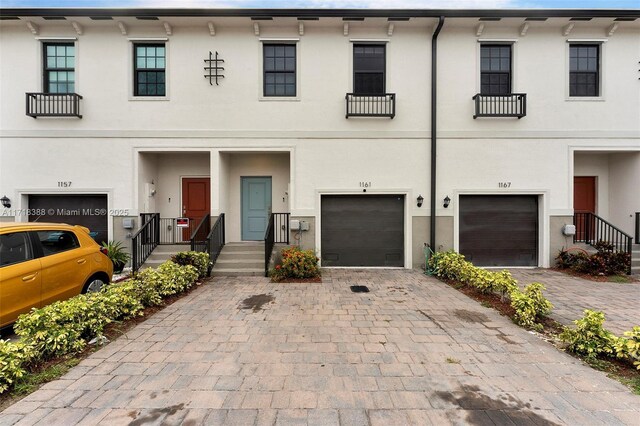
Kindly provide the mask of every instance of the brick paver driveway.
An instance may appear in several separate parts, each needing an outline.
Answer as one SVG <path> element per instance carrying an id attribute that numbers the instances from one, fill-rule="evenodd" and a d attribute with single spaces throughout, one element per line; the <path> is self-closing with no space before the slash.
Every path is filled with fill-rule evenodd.
<path id="1" fill-rule="evenodd" d="M 594 282 L 555 271 L 543 269 L 511 269 L 513 276 L 523 285 L 533 282 L 542 282 L 546 287 L 545 295 L 555 305 L 551 317 L 566 325 L 570 325 L 575 320 L 583 316 L 583 311 L 587 309 L 603 311 L 606 317 L 605 327 L 616 334 L 620 335 L 625 331 L 631 330 L 633 326 L 640 326 L 640 282 L 626 284 L 603 282 Z"/>
<path id="2" fill-rule="evenodd" d="M 621 385 L 590 368 L 440 282 L 414 271 L 368 271 L 326 270 L 323 284 L 269 284 L 265 278 L 216 279 L 150 318 L 122 337 L 92 355 L 60 380 L 50 383 L 0 414 L 0 423 L 81 424 L 319 424 L 494 424 L 637 424 L 640 414 L 640 399 Z M 355 284 L 369 286 L 370 293 L 351 293 L 349 286 Z"/>

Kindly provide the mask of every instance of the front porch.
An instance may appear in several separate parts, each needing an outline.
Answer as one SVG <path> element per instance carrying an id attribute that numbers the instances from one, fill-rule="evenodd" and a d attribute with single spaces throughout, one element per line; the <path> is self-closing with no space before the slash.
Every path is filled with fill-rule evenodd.
<path id="1" fill-rule="evenodd" d="M 225 243 L 249 244 L 255 253 L 260 245 L 261 257 L 257 260 L 254 256 L 223 256 L 221 263 L 228 263 L 228 268 L 217 267 L 218 273 L 227 269 L 237 275 L 239 270 L 254 275 L 258 272 L 255 267 L 257 262 L 261 263 L 260 274 L 265 273 L 275 244 L 289 244 L 289 201 L 291 172 L 289 152 L 247 152 L 208 151 L 204 152 L 145 152 L 139 154 L 138 169 L 138 200 L 142 211 L 139 230 L 133 237 L 132 249 L 134 270 L 140 267 L 158 246 L 170 246 L 177 252 L 182 246 L 186 250 L 208 251 L 215 263 Z"/>

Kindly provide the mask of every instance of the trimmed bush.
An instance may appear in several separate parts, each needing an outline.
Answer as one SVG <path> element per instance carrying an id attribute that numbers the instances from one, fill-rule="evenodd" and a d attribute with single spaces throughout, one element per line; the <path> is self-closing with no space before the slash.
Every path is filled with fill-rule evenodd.
<path id="1" fill-rule="evenodd" d="M 540 328 L 538 321 L 550 312 L 552 305 L 543 295 L 544 286 L 539 283 L 533 283 L 527 286 L 523 292 L 518 287 L 517 282 L 508 270 L 498 271 L 492 271 L 476 267 L 470 262 L 466 261 L 463 255 L 453 251 L 435 253 L 429 260 L 429 265 L 435 275 L 473 287 L 483 293 L 496 293 L 500 295 L 503 302 L 509 299 L 515 311 L 514 320 L 518 324 L 528 328 Z"/>
<path id="2" fill-rule="evenodd" d="M 282 263 L 277 265 L 270 272 L 270 276 L 275 283 L 287 279 L 297 279 L 314 278 L 320 276 L 320 270 L 318 266 L 318 258 L 313 250 L 301 250 L 297 245 L 281 250 L 282 258 Z"/>
<path id="3" fill-rule="evenodd" d="M 614 352 L 614 346 L 618 338 L 602 327 L 605 317 L 603 313 L 598 311 L 584 310 L 584 317 L 573 322 L 577 327 L 573 329 L 565 327 L 559 337 L 564 342 L 568 344 L 567 350 L 590 359 L 594 359 L 600 356 L 611 356 Z"/>
<path id="4" fill-rule="evenodd" d="M 570 269 L 580 273 L 596 276 L 623 275 L 627 273 L 630 267 L 631 257 L 629 253 L 613 251 L 614 245 L 604 241 L 599 241 L 594 246 L 598 252 L 589 256 L 586 252 L 570 252 L 565 250 L 561 250 L 556 258 L 556 265 L 562 269 Z"/>
<path id="5" fill-rule="evenodd" d="M 188 252 L 181 252 L 176 254 L 172 256 L 171 260 L 178 265 L 183 266 L 190 265 L 195 267 L 198 273 L 199 278 L 203 278 L 207 276 L 211 267 L 210 262 L 209 254 L 201 252 L 190 251 Z"/>
<path id="6" fill-rule="evenodd" d="M 192 262 L 181 266 L 171 261 L 165 262 L 156 269 L 146 269 L 131 279 L 106 286 L 99 292 L 79 295 L 67 300 L 54 303 L 20 316 L 14 326 L 14 330 L 22 339 L 18 344 L 0 340 L 0 394 L 8 389 L 14 382 L 25 374 L 26 366 L 64 355 L 81 351 L 92 338 L 102 335 L 106 326 L 115 321 L 125 320 L 142 314 L 145 307 L 160 305 L 165 297 L 183 292 L 196 283 L 204 265 L 209 263 L 208 254 L 196 253 L 181 253 L 177 257 L 185 262 Z"/>
<path id="7" fill-rule="evenodd" d="M 617 357 L 620 358 L 626 359 L 631 362 L 640 370 L 640 327 L 636 326 L 630 331 L 624 332 L 624 337 L 618 338 L 614 345 Z"/>
<path id="8" fill-rule="evenodd" d="M 16 382 L 16 380 L 22 378 L 27 372 L 24 367 L 33 356 L 33 348 L 20 342 L 16 343 L 11 342 L 0 339 L 0 395 Z"/>

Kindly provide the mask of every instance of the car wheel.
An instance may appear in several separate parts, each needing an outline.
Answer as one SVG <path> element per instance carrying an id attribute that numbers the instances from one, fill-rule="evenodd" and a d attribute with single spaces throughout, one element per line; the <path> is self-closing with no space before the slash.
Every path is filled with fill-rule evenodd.
<path id="1" fill-rule="evenodd" d="M 105 286 L 105 282 L 102 279 L 98 278 L 92 278 L 86 283 L 84 293 L 90 293 L 99 292 Z"/>

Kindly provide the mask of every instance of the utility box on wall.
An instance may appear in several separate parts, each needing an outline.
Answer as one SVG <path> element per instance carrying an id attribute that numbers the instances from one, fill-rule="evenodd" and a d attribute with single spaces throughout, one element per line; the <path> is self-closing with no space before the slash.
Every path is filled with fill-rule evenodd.
<path id="1" fill-rule="evenodd" d="M 134 229 L 135 225 L 135 219 L 131 218 L 124 218 L 122 222 L 124 230 L 125 229 Z"/>
<path id="2" fill-rule="evenodd" d="M 565 224 L 562 230 L 564 236 L 572 236 L 576 234 L 576 229 L 575 225 L 571 224 Z"/>

